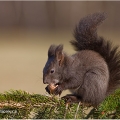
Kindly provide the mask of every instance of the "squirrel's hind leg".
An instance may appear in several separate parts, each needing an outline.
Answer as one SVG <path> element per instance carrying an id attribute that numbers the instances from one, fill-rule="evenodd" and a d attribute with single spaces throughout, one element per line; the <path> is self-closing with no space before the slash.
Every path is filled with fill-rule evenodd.
<path id="1" fill-rule="evenodd" d="M 67 95 L 62 97 L 62 99 L 64 99 L 66 103 L 70 103 L 70 104 L 74 103 L 78 103 L 81 102 L 81 97 L 77 96 L 73 94 L 67 94 Z"/>

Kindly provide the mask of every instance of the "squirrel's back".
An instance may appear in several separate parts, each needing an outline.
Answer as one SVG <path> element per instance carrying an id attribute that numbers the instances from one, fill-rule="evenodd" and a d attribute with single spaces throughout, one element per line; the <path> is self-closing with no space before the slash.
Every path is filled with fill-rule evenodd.
<path id="1" fill-rule="evenodd" d="M 71 43 L 74 47 L 76 51 L 87 50 L 92 50 L 98 53 L 103 57 L 107 64 L 109 69 L 109 80 L 107 94 L 111 93 L 112 92 L 116 89 L 120 87 L 120 53 L 117 46 L 113 47 L 112 48 L 112 43 L 108 41 L 104 40 L 104 38 L 98 36 L 97 33 L 97 26 L 104 21 L 106 17 L 105 14 L 106 13 L 97 13 L 90 15 L 82 19 L 81 20 L 75 30 L 74 34 L 75 40 L 72 40 Z"/>

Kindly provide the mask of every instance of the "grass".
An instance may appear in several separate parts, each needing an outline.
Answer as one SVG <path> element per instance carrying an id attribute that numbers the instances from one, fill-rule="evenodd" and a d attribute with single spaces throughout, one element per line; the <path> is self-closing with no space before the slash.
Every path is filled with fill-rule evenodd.
<path id="1" fill-rule="evenodd" d="M 107 99 L 96 108 L 94 108 L 90 106 L 88 107 L 83 104 L 76 104 L 78 103 L 71 104 L 67 104 L 62 100 L 56 97 L 52 96 L 48 96 L 37 94 L 31 94 L 27 92 L 20 90 L 11 90 L 0 94 L 0 119 L 26 119 L 30 118 L 37 119 L 75 119 L 91 118 L 95 119 L 111 119 L 115 118 L 116 119 L 120 119 L 120 89 L 118 90 L 116 90 L 115 93 L 106 98 Z"/>

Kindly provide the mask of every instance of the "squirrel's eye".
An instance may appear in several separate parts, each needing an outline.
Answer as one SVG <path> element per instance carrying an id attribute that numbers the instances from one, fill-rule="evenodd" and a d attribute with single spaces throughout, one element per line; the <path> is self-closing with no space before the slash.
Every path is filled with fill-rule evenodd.
<path id="1" fill-rule="evenodd" d="M 54 69 L 53 68 L 50 72 L 50 73 L 54 73 Z"/>

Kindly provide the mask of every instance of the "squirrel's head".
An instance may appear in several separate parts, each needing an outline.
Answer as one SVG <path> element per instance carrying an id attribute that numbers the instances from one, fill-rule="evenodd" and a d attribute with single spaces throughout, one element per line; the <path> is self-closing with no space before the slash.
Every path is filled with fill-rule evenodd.
<path id="1" fill-rule="evenodd" d="M 56 85 L 60 83 L 62 78 L 61 79 L 62 75 L 62 71 L 64 60 L 63 45 L 57 45 L 59 46 L 51 45 L 49 49 L 48 50 L 48 59 L 45 66 L 43 70 L 43 83 L 46 84 L 51 84 L 51 83 Z"/>

